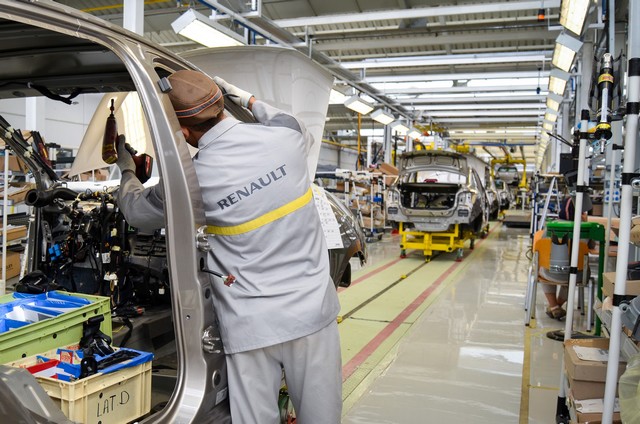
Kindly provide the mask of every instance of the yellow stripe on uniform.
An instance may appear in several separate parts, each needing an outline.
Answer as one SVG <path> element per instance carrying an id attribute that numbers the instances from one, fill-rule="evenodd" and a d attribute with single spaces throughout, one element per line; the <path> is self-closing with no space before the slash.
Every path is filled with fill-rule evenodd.
<path id="1" fill-rule="evenodd" d="M 257 218 L 242 224 L 231 226 L 222 227 L 220 226 L 207 226 L 207 233 L 209 234 L 229 236 L 242 234 L 252 231 L 281 218 L 299 209 L 309 203 L 313 197 L 311 188 L 309 188 L 307 192 L 298 198 L 280 207 Z"/>

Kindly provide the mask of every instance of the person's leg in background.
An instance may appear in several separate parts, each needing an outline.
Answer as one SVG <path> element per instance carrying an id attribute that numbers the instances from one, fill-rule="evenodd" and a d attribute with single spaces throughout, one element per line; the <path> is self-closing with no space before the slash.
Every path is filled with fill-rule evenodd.
<path id="1" fill-rule="evenodd" d="M 566 285 L 541 284 L 543 292 L 547 301 L 548 307 L 547 305 L 546 313 L 549 317 L 560 320 L 566 316 L 566 311 L 561 306 L 567 301 L 567 289 Z"/>

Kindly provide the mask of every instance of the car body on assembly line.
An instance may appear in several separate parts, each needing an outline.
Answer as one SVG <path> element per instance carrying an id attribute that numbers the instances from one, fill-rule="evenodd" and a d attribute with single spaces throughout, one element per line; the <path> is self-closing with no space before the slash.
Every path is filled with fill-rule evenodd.
<path id="1" fill-rule="evenodd" d="M 443 151 L 415 151 L 402 154 L 399 159 L 399 177 L 395 184 L 390 187 L 387 206 L 388 218 L 393 221 L 405 223 L 406 227 L 425 232 L 440 232 L 449 231 L 458 223 L 464 231 L 469 231 L 479 236 L 487 225 L 489 210 L 487 195 L 480 176 L 473 163 L 479 159 L 458 153 Z"/>
<path id="2" fill-rule="evenodd" d="M 60 268 L 48 257 L 51 245 L 69 243 L 90 253 L 83 259 L 76 255 L 63 258 L 64 273 L 76 273 L 73 278 L 59 280 L 94 290 L 104 275 L 96 272 L 101 238 L 121 228 L 122 242 L 130 253 L 123 261 L 129 272 L 140 272 L 151 263 L 158 269 L 145 275 L 145 288 L 135 297 L 156 300 L 161 297 L 169 304 L 177 369 L 165 404 L 140 420 L 145 423 L 230 423 L 224 347 L 220 340 L 215 311 L 211 298 L 211 284 L 218 284 L 197 265 L 206 259 L 209 246 L 201 235 L 206 225 L 202 198 L 191 158 L 193 154 L 184 139 L 177 118 L 167 95 L 167 76 L 181 69 L 198 69 L 192 63 L 133 33 L 95 17 L 48 0 L 29 2 L 0 0 L 0 34 L 5 42 L 0 47 L 0 100 L 9 101 L 8 109 L 27 110 L 24 98 L 39 99 L 59 106 L 66 120 L 75 122 L 74 130 L 84 131 L 86 122 L 73 121 L 92 107 L 98 110 L 83 137 L 50 123 L 42 135 L 49 141 L 61 141 L 69 137 L 97 140 L 97 144 L 83 150 L 99 155 L 108 101 L 114 97 L 121 131 L 139 152 L 153 156 L 165 194 L 165 227 L 161 232 L 146 234 L 129 228 L 116 207 L 109 184 L 99 182 L 96 189 L 74 191 L 72 186 L 61 180 L 30 138 L 24 138 L 15 128 L 24 128 L 25 118 L 0 110 L 3 140 L 27 165 L 36 184 L 28 201 L 33 207 L 26 250 L 26 271 L 60 272 Z M 342 235 L 343 248 L 329 251 L 335 285 L 347 286 L 350 282 L 350 261 L 354 256 L 362 261 L 366 258 L 365 237 L 350 212 L 328 196 Z M 44 392 L 30 391 L 34 396 L 26 397 L 17 392 L 1 399 L 0 421 L 31 423 L 67 422 L 45 402 L 38 399 Z M 139 102 L 137 120 L 143 128 L 137 141 L 122 113 L 126 93 L 134 93 Z M 254 117 L 246 110 L 228 101 L 226 112 L 241 120 L 252 123 Z M 13 374 L 0 370 L 3 391 L 27 384 L 12 384 Z M 23 400 L 23 405 L 7 405 L 14 398 Z M 19 374 L 20 381 L 33 377 Z"/>

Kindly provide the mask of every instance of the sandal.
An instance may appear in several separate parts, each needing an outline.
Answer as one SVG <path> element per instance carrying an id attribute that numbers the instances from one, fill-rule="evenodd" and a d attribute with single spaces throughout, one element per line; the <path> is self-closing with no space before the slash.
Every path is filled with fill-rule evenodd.
<path id="1" fill-rule="evenodd" d="M 563 309 L 559 307 L 551 308 L 547 307 L 546 312 L 547 316 L 554 319 L 561 320 L 566 316 L 566 311 Z"/>

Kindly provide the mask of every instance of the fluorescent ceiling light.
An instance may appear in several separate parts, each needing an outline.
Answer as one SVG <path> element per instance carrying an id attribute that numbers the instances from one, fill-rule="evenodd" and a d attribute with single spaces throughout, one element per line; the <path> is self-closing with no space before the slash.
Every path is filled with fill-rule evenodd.
<path id="1" fill-rule="evenodd" d="M 577 52 L 579 51 L 583 43 L 567 34 L 561 33 L 556 39 L 556 43 L 552 60 L 552 64 L 566 72 L 569 72 Z"/>
<path id="2" fill-rule="evenodd" d="M 566 86 L 566 82 L 569 78 L 570 74 L 558 68 L 553 68 L 550 73 L 549 84 L 549 91 L 557 94 L 563 96 Z"/>
<path id="3" fill-rule="evenodd" d="M 408 133 L 408 136 L 413 139 L 414 139 L 418 138 L 422 136 L 422 133 L 416 129 L 412 127 Z"/>
<path id="4" fill-rule="evenodd" d="M 552 126 L 552 128 L 554 124 L 555 126 L 555 122 L 550 121 L 546 119 L 544 119 L 543 122 L 544 124 L 548 124 Z"/>
<path id="5" fill-rule="evenodd" d="M 542 126 L 545 130 L 550 131 L 554 130 L 553 129 L 553 124 L 551 123 L 544 123 Z"/>
<path id="6" fill-rule="evenodd" d="M 347 98 L 344 94 L 336 90 L 332 89 L 331 88 L 329 100 L 329 104 L 340 104 L 340 105 L 344 104 L 344 103 Z"/>
<path id="7" fill-rule="evenodd" d="M 198 12 L 193 9 L 189 9 L 174 21 L 171 24 L 174 31 L 179 34 L 207 47 L 239 46 L 244 44 L 241 36 L 219 24 L 211 20 L 204 15 Z"/>
<path id="8" fill-rule="evenodd" d="M 373 110 L 373 106 L 359 97 L 359 96 L 355 95 L 347 99 L 344 103 L 346 107 L 359 113 L 365 115 Z"/>
<path id="9" fill-rule="evenodd" d="M 549 80 L 549 94 L 555 93 L 555 94 L 563 96 L 566 87 L 566 83 L 568 83 L 564 80 L 553 77 L 552 76 Z"/>
<path id="10" fill-rule="evenodd" d="M 560 106 L 560 103 L 550 98 L 548 98 L 546 102 L 547 107 L 553 110 L 558 111 Z"/>
<path id="11" fill-rule="evenodd" d="M 560 24 L 577 35 L 580 35 L 584 24 L 589 6 L 590 0 L 563 0 L 561 3 L 560 20 Z"/>
<path id="12" fill-rule="evenodd" d="M 542 62 L 548 59 L 546 56 L 537 52 L 525 53 L 514 53 L 468 54 L 446 55 L 424 56 L 419 56 L 399 58 L 386 58 L 366 59 L 362 61 L 342 62 L 341 65 L 347 69 L 393 68 L 402 67 L 433 66 L 471 64 L 506 63 L 533 62 Z"/>
<path id="13" fill-rule="evenodd" d="M 557 121 L 558 116 L 555 114 L 546 113 L 544 116 L 544 120 L 549 122 L 554 123 Z"/>
<path id="14" fill-rule="evenodd" d="M 389 124 L 395 120 L 395 117 L 391 114 L 387 112 L 386 112 L 382 109 L 378 109 L 371 114 L 371 118 L 376 121 L 384 125 L 388 125 Z"/>
<path id="15" fill-rule="evenodd" d="M 400 121 L 395 121 L 390 124 L 390 126 L 393 131 L 400 135 L 404 135 L 408 133 L 409 132 L 409 128 Z"/>
<path id="16" fill-rule="evenodd" d="M 547 108 L 545 112 L 545 114 L 548 114 L 557 115 L 559 112 L 550 108 Z"/>
<path id="17" fill-rule="evenodd" d="M 568 72 L 571 68 L 576 52 L 563 45 L 559 43 L 556 43 L 552 60 L 552 64 L 557 67 L 563 70 Z"/>

